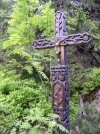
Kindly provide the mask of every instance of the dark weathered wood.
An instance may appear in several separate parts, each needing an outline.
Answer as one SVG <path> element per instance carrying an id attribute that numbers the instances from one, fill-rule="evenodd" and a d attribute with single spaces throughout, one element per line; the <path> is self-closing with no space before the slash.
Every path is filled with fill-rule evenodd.
<path id="1" fill-rule="evenodd" d="M 33 48 L 39 49 L 46 48 L 50 48 L 48 47 L 52 48 L 55 47 L 56 41 L 58 40 L 60 46 L 77 46 L 87 44 L 91 41 L 92 37 L 87 33 L 82 33 L 84 34 L 74 34 L 67 36 L 55 36 L 55 38 L 47 39 L 45 39 L 35 40 L 33 44 Z"/>
<path id="2" fill-rule="evenodd" d="M 55 26 L 54 31 L 55 37 L 50 39 L 45 39 L 35 40 L 33 43 L 33 48 L 39 49 L 46 48 L 50 48 L 54 47 L 55 55 L 55 66 L 52 66 L 51 69 L 51 77 L 52 85 L 51 83 L 52 93 L 52 108 L 54 113 L 59 115 L 60 117 L 60 119 L 54 119 L 58 122 L 56 123 L 62 124 L 65 128 L 69 130 L 70 129 L 69 120 L 69 93 L 68 76 L 68 69 L 67 56 L 66 47 L 75 45 L 73 46 L 81 45 L 89 43 L 92 39 L 92 38 L 88 33 L 78 34 L 74 34 L 67 36 L 66 35 L 66 17 L 64 13 L 60 11 L 58 11 L 55 13 L 54 26 Z M 65 134 L 67 133 L 63 132 L 58 128 L 56 128 L 56 129 L 59 134 Z M 54 130 L 53 133 L 54 134 L 55 134 Z"/>
<path id="3" fill-rule="evenodd" d="M 47 39 L 45 39 L 35 40 L 33 44 L 33 48 L 40 49 L 44 48 L 48 48 L 51 47 L 51 48 L 55 47 L 55 44 L 58 39 L 58 41 L 60 46 L 75 46 L 87 44 L 91 41 L 91 37 L 88 33 L 84 33 L 82 34 L 73 34 L 68 36 L 64 36 L 56 37 L 55 35 L 55 38 Z"/>

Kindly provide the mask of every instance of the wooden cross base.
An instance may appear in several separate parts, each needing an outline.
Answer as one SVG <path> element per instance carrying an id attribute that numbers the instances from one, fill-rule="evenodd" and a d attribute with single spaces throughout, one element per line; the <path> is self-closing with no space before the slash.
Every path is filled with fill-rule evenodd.
<path id="1" fill-rule="evenodd" d="M 58 65 L 60 66 L 55 66 L 51 67 L 51 76 L 52 86 L 51 84 L 52 92 L 52 103 L 53 113 L 58 114 L 60 118 L 61 119 L 55 119 L 58 124 L 62 124 L 65 128 L 69 130 L 69 90 L 68 86 L 69 88 L 68 83 L 68 69 L 67 65 Z M 58 128 L 56 128 L 57 132 L 60 134 L 65 134 L 67 133 L 63 132 Z M 52 133 L 55 134 L 55 132 Z"/>

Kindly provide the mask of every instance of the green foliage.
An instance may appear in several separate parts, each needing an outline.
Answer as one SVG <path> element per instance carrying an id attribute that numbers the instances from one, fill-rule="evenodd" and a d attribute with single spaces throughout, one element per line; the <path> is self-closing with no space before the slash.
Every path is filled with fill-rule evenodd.
<path id="1" fill-rule="evenodd" d="M 1 82 L 0 93 L 0 121 L 1 119 L 0 126 L 0 132 L 2 132 L 2 134 L 6 134 L 4 133 L 9 132 L 12 130 L 12 132 L 13 134 L 16 129 L 16 132 L 19 131 L 19 133 L 25 132 L 30 130 L 31 131 L 33 132 L 33 127 L 35 127 L 34 129 L 38 128 L 40 125 L 42 130 L 43 125 L 51 122 L 48 121 L 51 120 L 48 116 L 49 116 L 51 109 L 51 105 L 49 101 L 45 96 L 45 92 L 41 84 L 38 80 L 38 86 L 36 83 L 34 79 L 29 79 L 21 80 L 12 75 L 12 79 L 11 77 L 7 78 L 7 75 L 5 78 L 5 75 L 1 74 L 1 79 L 0 79 L 2 83 Z M 37 122 L 34 124 L 35 120 Z M 50 130 L 48 126 L 49 132 Z M 35 115 L 32 114 L 35 113 Z M 32 111 L 33 108 L 33 113 Z M 44 122 L 47 121 L 46 123 Z M 33 121 L 33 125 L 32 123 Z M 41 126 L 40 124 L 41 122 Z M 37 112 L 34 112 L 35 111 Z M 31 119 L 33 120 L 30 120 Z M 52 125 L 52 122 L 51 123 Z"/>
<path id="2" fill-rule="evenodd" d="M 33 108 L 35 109 L 32 109 L 28 112 L 30 112 L 28 116 L 24 117 L 23 121 L 18 120 L 15 125 L 11 131 L 11 133 L 16 134 L 16 132 L 20 134 L 24 133 L 29 132 L 29 134 L 36 134 L 36 133 L 40 134 L 44 134 L 49 133 L 47 134 L 51 133 L 53 128 L 56 124 L 56 122 L 52 121 L 52 116 L 55 116 L 53 115 L 49 115 L 47 118 L 46 116 L 44 117 L 45 110 L 43 109 L 37 108 Z"/>
<path id="3" fill-rule="evenodd" d="M 87 18 L 86 20 L 87 16 L 87 13 L 85 12 L 80 8 L 79 7 L 76 11 L 76 12 L 73 13 L 73 16 L 70 16 L 70 14 L 68 15 L 67 13 L 67 27 L 68 33 L 73 33 L 77 31 L 78 32 L 83 32 L 88 30 L 84 29 L 84 26 L 87 22 Z"/>
<path id="4" fill-rule="evenodd" d="M 47 127 L 48 129 L 48 131 L 51 132 L 53 127 L 57 124 L 56 123 L 52 121 L 49 120 L 52 120 L 52 116 L 55 116 L 53 115 L 50 116 L 50 113 L 48 117 L 45 116 L 45 109 L 36 108 L 32 109 L 30 109 L 28 110 L 28 114 L 26 116 L 23 114 L 22 113 L 22 117 L 18 118 L 15 117 L 16 112 L 13 110 L 9 109 L 9 105 L 8 105 L 4 103 L 5 99 L 3 96 L 0 95 L 0 97 L 2 97 L 2 99 L 0 99 L 0 121 L 1 119 L 0 124 L 0 133 L 4 134 L 8 132 L 13 133 L 11 134 L 15 134 L 17 133 L 22 134 L 22 132 L 26 133 L 27 132 L 36 134 L 35 133 L 35 132 L 42 133 L 47 132 Z M 16 106 L 17 108 L 17 105 Z M 9 111 L 10 110 L 12 111 Z"/>
<path id="5" fill-rule="evenodd" d="M 42 35 L 38 35 L 44 37 L 46 36 L 51 37 L 53 29 L 53 9 L 50 9 L 50 7 L 51 3 L 49 2 L 41 6 L 39 5 L 39 1 L 37 0 L 30 0 L 28 3 L 27 0 L 22 1 L 18 0 L 13 6 L 13 11 L 10 17 L 11 17 L 10 21 L 8 22 L 9 24 L 8 32 L 9 36 L 8 40 L 6 40 L 3 44 L 3 48 L 7 50 L 6 51 L 10 57 L 14 57 L 10 59 L 10 65 L 12 60 L 12 66 L 21 69 L 21 71 L 25 70 L 30 74 L 34 73 L 33 72 L 33 68 L 35 68 L 40 71 L 37 71 L 42 74 L 43 77 L 46 77 L 44 73 L 43 75 L 43 68 L 42 63 L 41 63 L 44 56 L 44 52 L 39 52 L 39 53 L 35 50 L 33 50 L 31 46 L 34 38 L 35 38 L 36 34 L 40 34 L 38 33 L 40 30 L 41 34 Z M 34 58 L 35 53 L 36 55 L 37 53 L 38 57 L 41 55 L 41 60 L 40 62 L 37 58 L 37 62 Z M 48 60 L 50 59 L 48 58 L 47 58 Z"/>
<path id="6" fill-rule="evenodd" d="M 9 128 L 10 130 L 12 125 L 13 127 L 14 120 L 11 113 L 9 112 L 8 107 L 5 102 L 6 98 L 0 93 L 0 133 L 5 134 L 7 132 L 9 132 Z"/>
<path id="7" fill-rule="evenodd" d="M 1 83 L 0 90 L 0 133 L 4 134 L 7 133 L 15 134 L 19 133 L 20 134 L 28 132 L 28 133 L 33 134 L 37 133 L 44 134 L 50 134 L 52 133 L 52 129 L 56 126 L 60 128 L 63 131 L 69 132 L 62 126 L 61 125 L 57 125 L 55 121 L 53 121 L 53 118 L 59 118 L 57 115 L 51 114 L 51 102 L 47 99 L 45 95 L 45 91 L 42 86 L 40 82 L 33 79 L 26 79 L 20 80 L 19 77 L 13 74 L 10 77 L 11 72 L 7 72 L 6 69 L 4 73 L 2 71 L 0 72 L 1 76 L 0 79 Z"/>
<path id="8" fill-rule="evenodd" d="M 87 69 L 87 73 L 85 72 L 86 70 L 82 72 L 80 73 L 82 74 L 79 73 L 74 76 L 70 77 L 69 82 L 72 83 L 73 80 L 74 82 L 75 83 L 71 84 L 72 85 L 70 87 L 72 92 L 76 90 L 79 92 L 82 92 L 84 94 L 88 94 L 89 92 L 90 91 L 94 89 L 95 89 L 95 88 L 100 86 L 100 68 L 95 68 L 91 69 Z"/>
<path id="9" fill-rule="evenodd" d="M 70 99 L 70 121 L 73 121 L 75 118 L 75 113 L 79 110 L 80 106 L 79 104 L 78 93 L 75 93 Z"/>
<path id="10" fill-rule="evenodd" d="M 0 68 L 4 68 L 0 72 L 0 116 L 0 133 L 4 134 L 8 132 L 12 134 L 16 133 L 20 134 L 28 132 L 34 134 L 38 133 L 42 134 L 47 134 L 52 133 L 52 129 L 55 125 L 61 129 L 61 130 L 66 131 L 64 127 L 57 125 L 52 119 L 56 116 L 51 114 L 51 103 L 48 99 L 51 94 L 49 88 L 48 79 L 47 75 L 50 65 L 53 61 L 53 55 L 52 57 L 53 52 L 49 50 L 42 51 L 38 51 L 32 48 L 32 43 L 34 39 L 43 38 L 51 38 L 53 35 L 53 31 L 54 27 L 53 22 L 54 9 L 51 8 L 51 3 L 50 1 L 45 4 L 40 5 L 40 0 L 28 0 L 30 1 L 24 0 L 17 0 L 13 6 L 13 11 L 10 17 L 8 31 L 8 38 L 6 41 L 0 40 L 1 45 L 3 41 L 3 48 L 7 55 L 8 56 L 6 62 L 0 64 Z M 74 120 L 75 113 L 79 108 L 78 93 L 81 92 L 85 94 L 89 93 L 90 90 L 92 90 L 100 85 L 100 68 L 89 69 L 85 69 L 80 63 L 77 57 L 74 65 L 70 64 L 70 71 L 71 75 L 69 80 L 70 86 L 70 93 L 71 97 L 70 102 L 70 117 L 71 121 Z M 91 20 L 88 13 L 83 11 L 82 8 L 72 5 L 69 0 L 68 0 L 67 10 L 65 7 L 65 12 L 67 12 L 67 30 L 68 34 L 73 33 L 84 32 L 84 31 L 88 32 L 93 36 L 94 40 L 92 45 L 95 46 L 94 50 L 98 51 L 100 40 L 100 21 Z M 82 2 L 88 7 L 90 7 L 90 1 L 83 0 Z M 70 57 L 74 60 L 72 53 L 72 48 L 69 48 L 68 56 L 70 52 Z M 0 8 L 0 14 L 5 16 L 5 11 Z M 90 126 L 89 122 L 86 121 L 89 130 Z M 2 21 L 0 26 L 4 26 L 4 21 Z M 0 31 L 0 36 L 2 39 L 2 34 Z M 39 76 L 38 78 L 37 76 L 37 72 Z M 83 119 L 83 121 L 81 124 L 85 122 Z M 41 80 L 40 83 L 39 77 Z M 6 36 L 7 39 L 7 33 Z"/>
<path id="11" fill-rule="evenodd" d="M 83 87 L 84 91 L 83 91 L 85 94 L 89 92 L 91 90 L 95 89 L 96 87 L 100 87 L 100 68 L 93 68 L 93 69 L 90 75 L 89 73 L 87 76 L 87 80 L 84 84 L 83 82 Z"/>
<path id="12" fill-rule="evenodd" d="M 2 80 L 1 81 L 1 85 L 0 89 L 1 93 L 7 95 L 11 92 L 18 89 L 18 86 L 20 86 L 20 82 L 18 80 L 17 84 L 14 79 L 13 81 L 13 78 L 6 78 Z"/>
<path id="13" fill-rule="evenodd" d="M 0 91 L 2 94 L 6 95 L 6 102 L 8 103 L 11 110 L 11 111 L 15 111 L 17 117 L 23 114 L 23 115 L 26 114 L 28 109 L 34 107 L 38 105 L 42 108 L 43 104 L 41 103 L 43 102 L 45 106 L 46 104 L 47 109 L 48 112 L 49 105 L 48 107 L 47 105 L 47 101 L 45 97 L 45 91 L 42 86 L 41 83 L 38 82 L 38 86 L 36 83 L 33 79 L 28 79 L 22 80 L 14 79 L 14 78 L 13 76 L 13 80 L 9 78 L 7 78 L 3 79 L 1 84 Z"/>
<path id="14" fill-rule="evenodd" d="M 8 25 L 7 21 L 10 19 L 9 16 L 9 15 L 11 11 L 11 6 L 7 0 L 6 1 L 4 0 L 0 0 L 0 50 L 2 47 L 3 40 L 7 39 L 7 34 L 6 33 Z"/>
<path id="15" fill-rule="evenodd" d="M 28 4 L 27 1 L 23 0 L 25 1 L 19 2 L 21 1 L 17 1 L 17 2 L 13 7 L 14 12 L 11 14 L 11 18 L 12 18 L 9 22 L 10 26 L 8 30 L 8 32 L 10 35 L 10 37 L 8 41 L 4 43 L 4 48 L 8 48 L 10 46 L 15 46 L 16 44 L 16 48 L 14 48 L 13 53 L 15 53 L 20 54 L 20 50 L 18 46 L 17 48 L 17 45 L 20 46 L 30 45 L 31 43 L 31 41 L 34 36 L 34 32 L 33 32 L 35 29 L 38 22 L 36 24 L 37 19 L 35 18 L 39 16 L 36 14 L 35 16 L 33 13 L 34 9 L 37 4 L 37 2 L 36 4 L 34 0 L 33 4 L 32 2 Z M 31 13 L 31 16 L 29 17 L 28 13 Z M 33 26 L 30 25 L 34 24 L 33 25 Z M 34 3 L 35 5 L 33 6 Z"/>
<path id="16" fill-rule="evenodd" d="M 79 108 L 80 107 L 79 102 L 79 93 L 85 94 L 84 95 L 89 93 L 89 92 L 94 90 L 95 88 L 100 87 L 100 68 L 92 68 L 94 69 L 89 70 L 91 69 L 87 69 L 87 74 L 85 69 L 83 72 L 79 73 L 78 71 L 76 75 L 72 75 L 69 79 L 70 87 L 70 92 L 71 96 L 70 103 L 71 107 L 70 109 L 71 115 L 70 119 L 72 120 L 74 119 L 74 115 L 75 113 Z"/>
<path id="17" fill-rule="evenodd" d="M 44 65 L 42 65 L 43 60 L 44 62 L 49 61 L 49 57 L 45 56 L 45 58 L 42 57 L 44 57 L 44 53 L 43 51 L 38 53 L 38 51 L 34 50 L 33 50 L 31 46 L 36 33 L 38 32 L 38 28 L 42 32 L 41 37 L 45 37 L 47 34 L 49 38 L 52 34 L 53 25 L 51 25 L 53 22 L 53 12 L 54 12 L 50 7 L 50 2 L 42 6 L 39 5 L 39 1 L 37 0 L 30 0 L 28 4 L 26 0 L 22 1 L 19 1 L 19 0 L 13 5 L 13 11 L 10 17 L 8 32 L 8 38 L 9 39 L 4 42 L 3 47 L 5 49 L 6 53 L 9 57 L 9 58 L 6 65 L 7 69 L 12 70 L 13 73 L 9 72 L 7 72 L 4 68 L 4 73 L 0 72 L 1 74 L 1 82 L 0 93 L 3 95 L 4 99 L 6 105 L 5 106 L 9 114 L 10 115 L 6 114 L 5 115 L 1 114 L 1 119 L 2 119 L 0 129 L 0 134 L 2 131 L 2 134 L 6 133 L 11 131 L 11 133 L 25 133 L 30 131 L 30 133 L 36 133 L 37 130 L 39 134 L 43 132 L 47 133 L 47 127 L 48 129 L 48 133 L 51 133 L 52 129 L 55 125 L 55 122 L 52 121 L 52 115 L 50 118 L 51 105 L 50 101 L 46 98 L 46 94 L 47 88 L 45 92 L 43 88 L 43 87 L 37 78 L 33 79 L 27 79 L 21 80 L 20 77 L 15 77 L 14 74 L 23 74 L 25 70 L 30 74 L 34 74 L 36 78 L 36 72 L 45 79 L 48 79 L 46 75 L 43 73 Z M 32 110 L 35 111 L 35 114 L 28 112 L 31 111 L 32 113 Z M 37 58 L 34 58 L 35 55 L 37 55 Z M 48 29 L 47 31 L 47 27 L 49 27 Z M 41 61 L 40 59 L 39 57 L 41 57 Z M 34 71 L 35 73 L 33 73 L 33 69 Z M 1 111 L 2 113 L 2 108 Z"/>
<path id="18" fill-rule="evenodd" d="M 79 33 L 88 32 L 93 38 L 93 40 L 91 44 L 94 46 L 95 46 L 96 50 L 99 50 L 100 46 L 99 43 L 100 45 L 100 22 L 98 18 L 98 20 L 96 19 L 92 19 L 91 20 L 90 15 L 88 11 L 87 12 L 83 11 L 83 8 L 79 6 L 80 7 L 77 7 L 72 4 L 67 14 L 67 32 L 70 33 L 76 33 L 81 32 Z M 84 0 L 82 2 L 82 3 L 84 6 L 84 8 L 91 9 L 91 5 L 92 6 L 96 9 L 96 7 L 99 7 L 100 9 L 100 6 L 99 5 L 95 5 L 94 2 L 95 1 L 88 0 L 90 1 Z M 93 14 L 92 12 L 91 14 Z"/>
<path id="19" fill-rule="evenodd" d="M 0 126 L 0 132 L 3 134 L 10 132 L 11 134 L 15 134 L 19 133 L 20 134 L 28 132 L 33 134 L 37 133 L 44 134 L 51 134 L 52 132 L 53 127 L 58 126 L 54 120 L 53 122 L 53 118 L 59 118 L 57 115 L 51 114 L 51 104 L 49 100 L 45 98 L 45 93 L 41 85 L 38 81 L 38 86 L 33 79 L 27 79 L 23 80 L 13 79 L 12 85 L 13 89 L 9 86 L 8 87 L 5 92 L 9 91 L 9 94 L 4 92 L 0 89 L 0 121 L 1 119 Z M 62 131 L 67 131 L 63 126 L 59 126 Z M 4 78 L 4 82 L 7 87 L 8 83 L 5 83 L 5 79 Z M 4 89 L 3 91 L 5 90 L 5 86 L 4 85 Z M 9 89 L 10 87 L 10 91 Z M 2 88 L 3 90 L 3 87 Z M 19 88 L 16 88 L 17 87 Z"/>
<path id="20" fill-rule="evenodd" d="M 80 111 L 78 112 L 75 118 L 75 121 L 74 121 L 72 126 L 73 134 L 75 134 L 74 132 L 75 130 L 75 128 L 78 124 L 79 129 L 82 134 L 88 134 L 86 133 L 91 134 L 99 134 L 100 132 L 100 121 L 99 123 L 100 119 L 100 111 L 97 110 L 95 105 L 87 103 L 84 108 L 85 113 L 86 111 L 86 116 L 82 116 L 84 115 L 80 114 Z"/>

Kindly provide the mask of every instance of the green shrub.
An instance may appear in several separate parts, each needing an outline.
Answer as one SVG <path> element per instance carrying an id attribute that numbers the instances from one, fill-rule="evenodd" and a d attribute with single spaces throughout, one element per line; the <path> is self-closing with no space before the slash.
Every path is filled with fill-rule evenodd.
<path id="1" fill-rule="evenodd" d="M 7 95 L 4 94 L 6 98 L 6 103 L 9 104 L 9 109 L 15 113 L 17 113 L 13 116 L 20 117 L 27 115 L 27 112 L 28 114 L 30 108 L 35 108 L 37 106 L 41 108 L 44 107 L 48 110 L 45 111 L 49 111 L 51 107 L 49 100 L 45 97 L 45 92 L 41 84 L 41 83 L 36 84 L 35 80 L 31 79 L 19 80 L 15 79 L 17 80 L 13 80 L 12 84 L 8 82 L 9 83 L 5 83 L 4 89 L 2 87 L 2 94 L 5 93 L 4 91 L 6 91 L 7 94 L 7 91 L 10 93 Z M 8 88 L 5 88 L 6 87 Z"/>
<path id="2" fill-rule="evenodd" d="M 84 71 L 75 75 L 73 75 L 69 78 L 70 92 L 70 97 L 71 95 L 70 102 L 70 116 L 71 122 L 74 118 L 74 115 L 79 108 L 80 107 L 79 100 L 79 95 L 80 91 L 84 96 L 84 94 L 88 94 L 91 91 L 98 87 L 100 87 L 100 68 L 90 68 L 92 69 L 88 69 L 82 70 Z"/>
<path id="3" fill-rule="evenodd" d="M 91 73 L 88 74 L 87 82 L 86 80 L 84 84 L 83 82 L 83 90 L 84 88 L 83 93 L 87 94 L 89 91 L 90 91 L 96 88 L 96 87 L 100 87 L 100 68 L 93 68 Z"/>
<path id="4" fill-rule="evenodd" d="M 26 134 L 27 131 L 30 134 L 37 134 L 35 133 L 42 134 L 51 134 L 52 132 L 52 130 L 55 125 L 60 127 L 61 130 L 68 132 L 63 126 L 55 124 L 57 123 L 53 121 L 54 116 L 55 117 L 59 117 L 57 115 L 51 114 L 51 102 L 47 100 L 42 89 L 40 84 L 40 90 L 39 88 L 35 89 L 29 86 L 30 87 L 25 86 L 27 85 L 24 80 L 25 85 L 21 85 L 19 90 L 16 90 L 11 92 L 7 95 L 1 95 L 0 97 L 2 98 L 0 101 L 0 121 L 1 119 L 0 126 L 0 132 L 3 134 L 7 133 L 14 134 Z M 28 82 L 30 82 L 29 80 Z M 23 84 L 23 81 L 22 82 Z"/>
<path id="5" fill-rule="evenodd" d="M 5 103 L 6 99 L 7 98 L 3 97 L 5 96 L 0 93 L 0 134 L 6 134 L 4 133 L 9 132 L 10 128 L 11 130 L 13 125 L 14 125 L 15 121 L 12 115 L 12 111 L 11 113 L 8 109 L 8 105 Z"/>
<path id="6" fill-rule="evenodd" d="M 75 134 L 75 127 L 78 126 L 81 133 L 82 134 L 99 134 L 100 132 L 100 111 L 97 110 L 95 105 L 87 103 L 88 104 L 85 104 L 84 110 L 86 114 L 86 116 L 82 116 L 84 115 L 80 114 L 80 110 L 75 117 L 75 119 L 73 123 L 71 124 L 72 128 L 70 129 L 74 132 L 72 133 Z"/>

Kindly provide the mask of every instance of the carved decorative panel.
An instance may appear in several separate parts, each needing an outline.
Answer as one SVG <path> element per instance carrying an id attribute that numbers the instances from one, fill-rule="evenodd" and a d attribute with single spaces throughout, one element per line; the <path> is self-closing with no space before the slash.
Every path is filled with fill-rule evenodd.
<path id="1" fill-rule="evenodd" d="M 55 14 L 55 36 L 66 36 L 66 18 L 65 13 L 61 12 L 62 11 L 57 11 Z"/>
<path id="2" fill-rule="evenodd" d="M 35 40 L 32 45 L 34 49 L 35 48 L 38 49 L 43 48 L 47 48 L 56 46 L 54 45 L 56 44 L 49 39 L 41 39 L 39 40 Z"/>
<path id="3" fill-rule="evenodd" d="M 92 39 L 92 38 L 88 33 L 84 33 L 82 34 L 73 34 L 68 36 L 64 39 L 62 39 L 61 44 L 63 46 L 72 46 L 75 45 L 73 46 L 83 45 L 89 43 Z"/>
<path id="4" fill-rule="evenodd" d="M 92 38 L 88 33 L 84 33 L 82 34 L 74 34 L 67 36 L 61 36 L 50 39 L 41 39 L 37 41 L 37 40 L 34 41 L 33 46 L 35 48 L 39 49 L 44 48 L 55 47 L 55 43 L 57 39 L 58 40 L 59 38 L 60 46 L 74 46 L 72 45 L 76 46 L 85 44 L 89 43 L 92 39 Z"/>
<path id="5" fill-rule="evenodd" d="M 68 69 L 67 65 L 58 65 L 60 66 L 55 66 L 51 67 L 51 73 L 52 89 L 52 103 L 53 111 L 54 113 L 59 115 L 60 116 L 60 120 L 56 119 L 55 119 L 58 123 L 63 125 L 64 127 L 65 125 L 65 128 L 69 129 L 69 93 L 68 78 Z M 65 134 L 67 133 L 63 133 L 60 129 L 59 131 L 59 128 L 57 128 L 57 132 L 59 132 L 59 134 Z"/>

